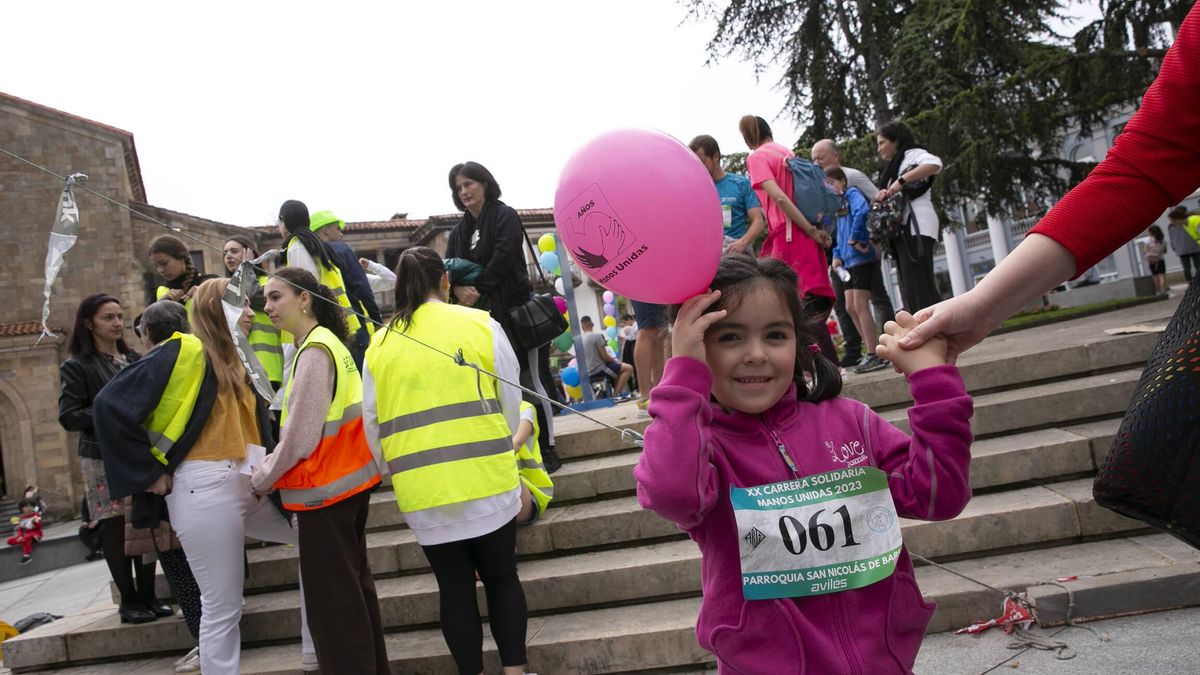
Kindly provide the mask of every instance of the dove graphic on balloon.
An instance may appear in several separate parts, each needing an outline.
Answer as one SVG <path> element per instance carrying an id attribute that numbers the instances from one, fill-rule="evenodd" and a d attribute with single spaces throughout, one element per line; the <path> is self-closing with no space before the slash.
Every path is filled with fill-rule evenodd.
<path id="1" fill-rule="evenodd" d="M 592 280 L 620 295 L 647 303 L 674 304 L 705 291 L 715 274 L 721 251 L 723 228 L 720 203 L 713 182 L 706 168 L 686 145 L 663 132 L 639 129 L 622 129 L 600 135 L 578 150 L 563 167 L 555 197 L 555 225 L 564 247 Z"/>

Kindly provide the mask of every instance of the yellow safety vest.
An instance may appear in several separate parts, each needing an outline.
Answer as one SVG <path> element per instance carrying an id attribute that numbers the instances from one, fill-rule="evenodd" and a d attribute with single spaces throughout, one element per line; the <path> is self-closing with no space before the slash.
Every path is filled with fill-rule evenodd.
<path id="1" fill-rule="evenodd" d="M 263 311 L 255 311 L 248 338 L 251 348 L 262 365 L 270 381 L 274 383 L 282 382 L 283 376 L 283 357 L 281 332 L 273 324 Z M 268 278 L 264 275 L 258 277 L 259 286 L 264 286 Z"/>
<path id="2" fill-rule="evenodd" d="M 364 358 L 376 384 L 377 417 L 384 458 L 387 462 L 400 511 L 409 512 L 490 497 L 513 490 L 519 483 L 510 432 L 497 398 L 497 381 L 457 364 L 402 336 L 381 330 L 374 336 Z M 416 310 L 404 334 L 451 354 L 461 350 L 466 359 L 490 371 L 494 368 L 494 337 L 487 312 L 439 302 L 427 302 Z"/>
<path id="3" fill-rule="evenodd" d="M 1192 215 L 1187 218 L 1184 228 L 1193 239 L 1200 243 L 1200 216 L 1196 215 Z"/>
<path id="4" fill-rule="evenodd" d="M 162 300 L 170 291 L 175 290 L 165 286 L 158 286 L 156 289 L 156 300 Z M 185 300 L 183 304 L 187 312 L 190 320 L 192 313 L 192 300 L 190 297 Z"/>
<path id="5" fill-rule="evenodd" d="M 520 480 L 529 490 L 537 505 L 539 515 L 543 514 L 553 497 L 554 490 L 552 480 L 544 467 L 538 439 L 539 435 L 539 425 L 535 414 L 533 420 L 533 432 L 529 440 L 517 449 L 517 461 Z M 522 411 L 534 411 L 533 405 L 526 401 L 522 401 L 520 407 Z"/>
<path id="6" fill-rule="evenodd" d="M 204 376 L 206 363 L 202 343 L 195 335 L 175 333 L 160 344 L 158 349 L 177 339 L 180 349 L 166 387 L 158 404 L 142 424 L 147 431 L 151 445 L 150 451 L 154 458 L 165 466 L 169 463 L 166 455 L 183 432 L 192 414 Z"/>
<path id="7" fill-rule="evenodd" d="M 339 268 L 335 265 L 331 267 L 324 264 L 317 258 L 312 258 L 319 272 L 318 282 L 330 288 L 334 295 L 337 302 L 345 311 L 346 322 L 351 335 L 355 334 L 362 325 L 358 317 L 354 312 L 345 288 L 344 281 Z M 292 242 L 297 240 L 293 234 L 284 244 L 284 251 L 289 249 Z M 368 322 L 368 333 L 373 334 L 372 325 Z"/>
<path id="8" fill-rule="evenodd" d="M 280 492 L 284 508 L 295 511 L 315 510 L 336 503 L 371 488 L 380 482 L 380 472 L 365 438 L 362 415 L 362 385 L 358 370 L 348 349 L 329 329 L 317 325 L 305 338 L 297 351 L 285 393 L 280 422 L 281 430 L 288 422 L 288 402 L 296 378 L 295 365 L 304 350 L 312 347 L 323 348 L 329 353 L 335 368 L 335 384 L 333 398 L 325 418 L 323 435 L 316 448 L 308 457 L 284 474 L 274 485 Z"/>

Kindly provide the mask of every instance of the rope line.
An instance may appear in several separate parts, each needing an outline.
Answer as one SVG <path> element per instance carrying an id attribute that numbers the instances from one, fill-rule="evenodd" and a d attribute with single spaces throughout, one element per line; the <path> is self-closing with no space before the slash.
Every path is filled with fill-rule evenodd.
<path id="1" fill-rule="evenodd" d="M 448 353 L 436 347 L 393 328 L 390 323 L 380 322 L 351 308 L 345 308 L 333 300 L 314 294 L 314 299 L 319 299 L 356 316 L 362 321 L 368 321 L 381 329 L 400 336 L 450 359 L 458 365 L 474 369 L 478 375 L 486 375 L 515 388 L 560 410 L 572 413 L 618 433 L 623 441 L 639 446 L 643 446 L 643 436 L 633 429 L 617 427 L 559 402 L 534 390 L 495 374 L 464 358 L 460 349 L 457 355 Z M 172 226 L 109 197 L 81 183 L 75 183 L 74 188 L 88 192 L 114 205 L 166 229 L 203 247 L 218 252 L 224 260 L 225 251 L 176 227 Z M 61 175 L 46 167 L 1 147 L 0 152 L 62 181 L 67 181 L 68 177 Z M 264 269 L 259 268 L 264 274 L 293 288 L 298 292 L 306 290 Z"/>

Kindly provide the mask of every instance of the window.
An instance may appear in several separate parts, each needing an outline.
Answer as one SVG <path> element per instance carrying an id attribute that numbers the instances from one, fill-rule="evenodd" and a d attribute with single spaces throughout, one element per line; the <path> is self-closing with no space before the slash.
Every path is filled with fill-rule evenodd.
<path id="1" fill-rule="evenodd" d="M 206 271 L 203 251 L 189 251 L 194 268 L 195 267 L 197 275 L 203 275 Z"/>

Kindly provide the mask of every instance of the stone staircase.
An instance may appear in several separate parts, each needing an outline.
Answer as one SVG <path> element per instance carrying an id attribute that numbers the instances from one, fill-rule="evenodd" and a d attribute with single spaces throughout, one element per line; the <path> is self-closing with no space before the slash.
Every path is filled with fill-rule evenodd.
<path id="1" fill-rule="evenodd" d="M 903 522 L 904 539 L 910 550 L 995 587 L 1029 592 L 1038 598 L 1045 624 L 1064 621 L 1066 592 L 1045 582 L 1077 575 L 1075 618 L 1091 618 L 1200 603 L 1200 553 L 1094 504 L 1090 479 L 1106 452 L 1157 334 L 1104 335 L 1103 328 L 1166 320 L 1175 303 L 1159 302 L 1115 313 L 991 338 L 959 363 L 976 403 L 971 481 L 976 495 L 960 517 L 943 523 Z M 699 605 L 699 554 L 694 544 L 672 525 L 638 508 L 631 471 L 640 453 L 614 434 L 580 418 L 562 419 L 558 449 L 566 464 L 554 476 L 557 498 L 543 520 L 519 531 L 520 571 L 530 610 L 528 637 L 530 670 L 542 673 L 704 672 L 713 659 L 695 643 L 694 623 Z M 139 626 L 120 625 L 113 609 L 101 608 L 66 618 L 3 643 L 4 665 L 18 672 L 49 669 L 80 675 L 169 672 L 170 660 L 193 645 L 181 620 L 165 620 Z M 368 540 L 394 673 L 454 672 L 438 627 L 436 585 L 418 545 L 404 525 L 388 490 L 373 495 Z M 242 625 L 244 674 L 299 673 L 297 558 L 292 548 L 251 546 L 248 552 L 251 570 Z M 1000 595 L 935 567 L 917 569 L 924 595 L 940 604 L 929 631 L 944 631 L 999 614 Z M 900 376 L 884 372 L 850 378 L 844 394 L 866 402 L 899 427 L 907 430 L 908 389 Z M 639 429 L 647 425 L 630 404 L 599 412 L 611 423 Z M 488 673 L 499 669 L 494 646 L 486 639 Z"/>

